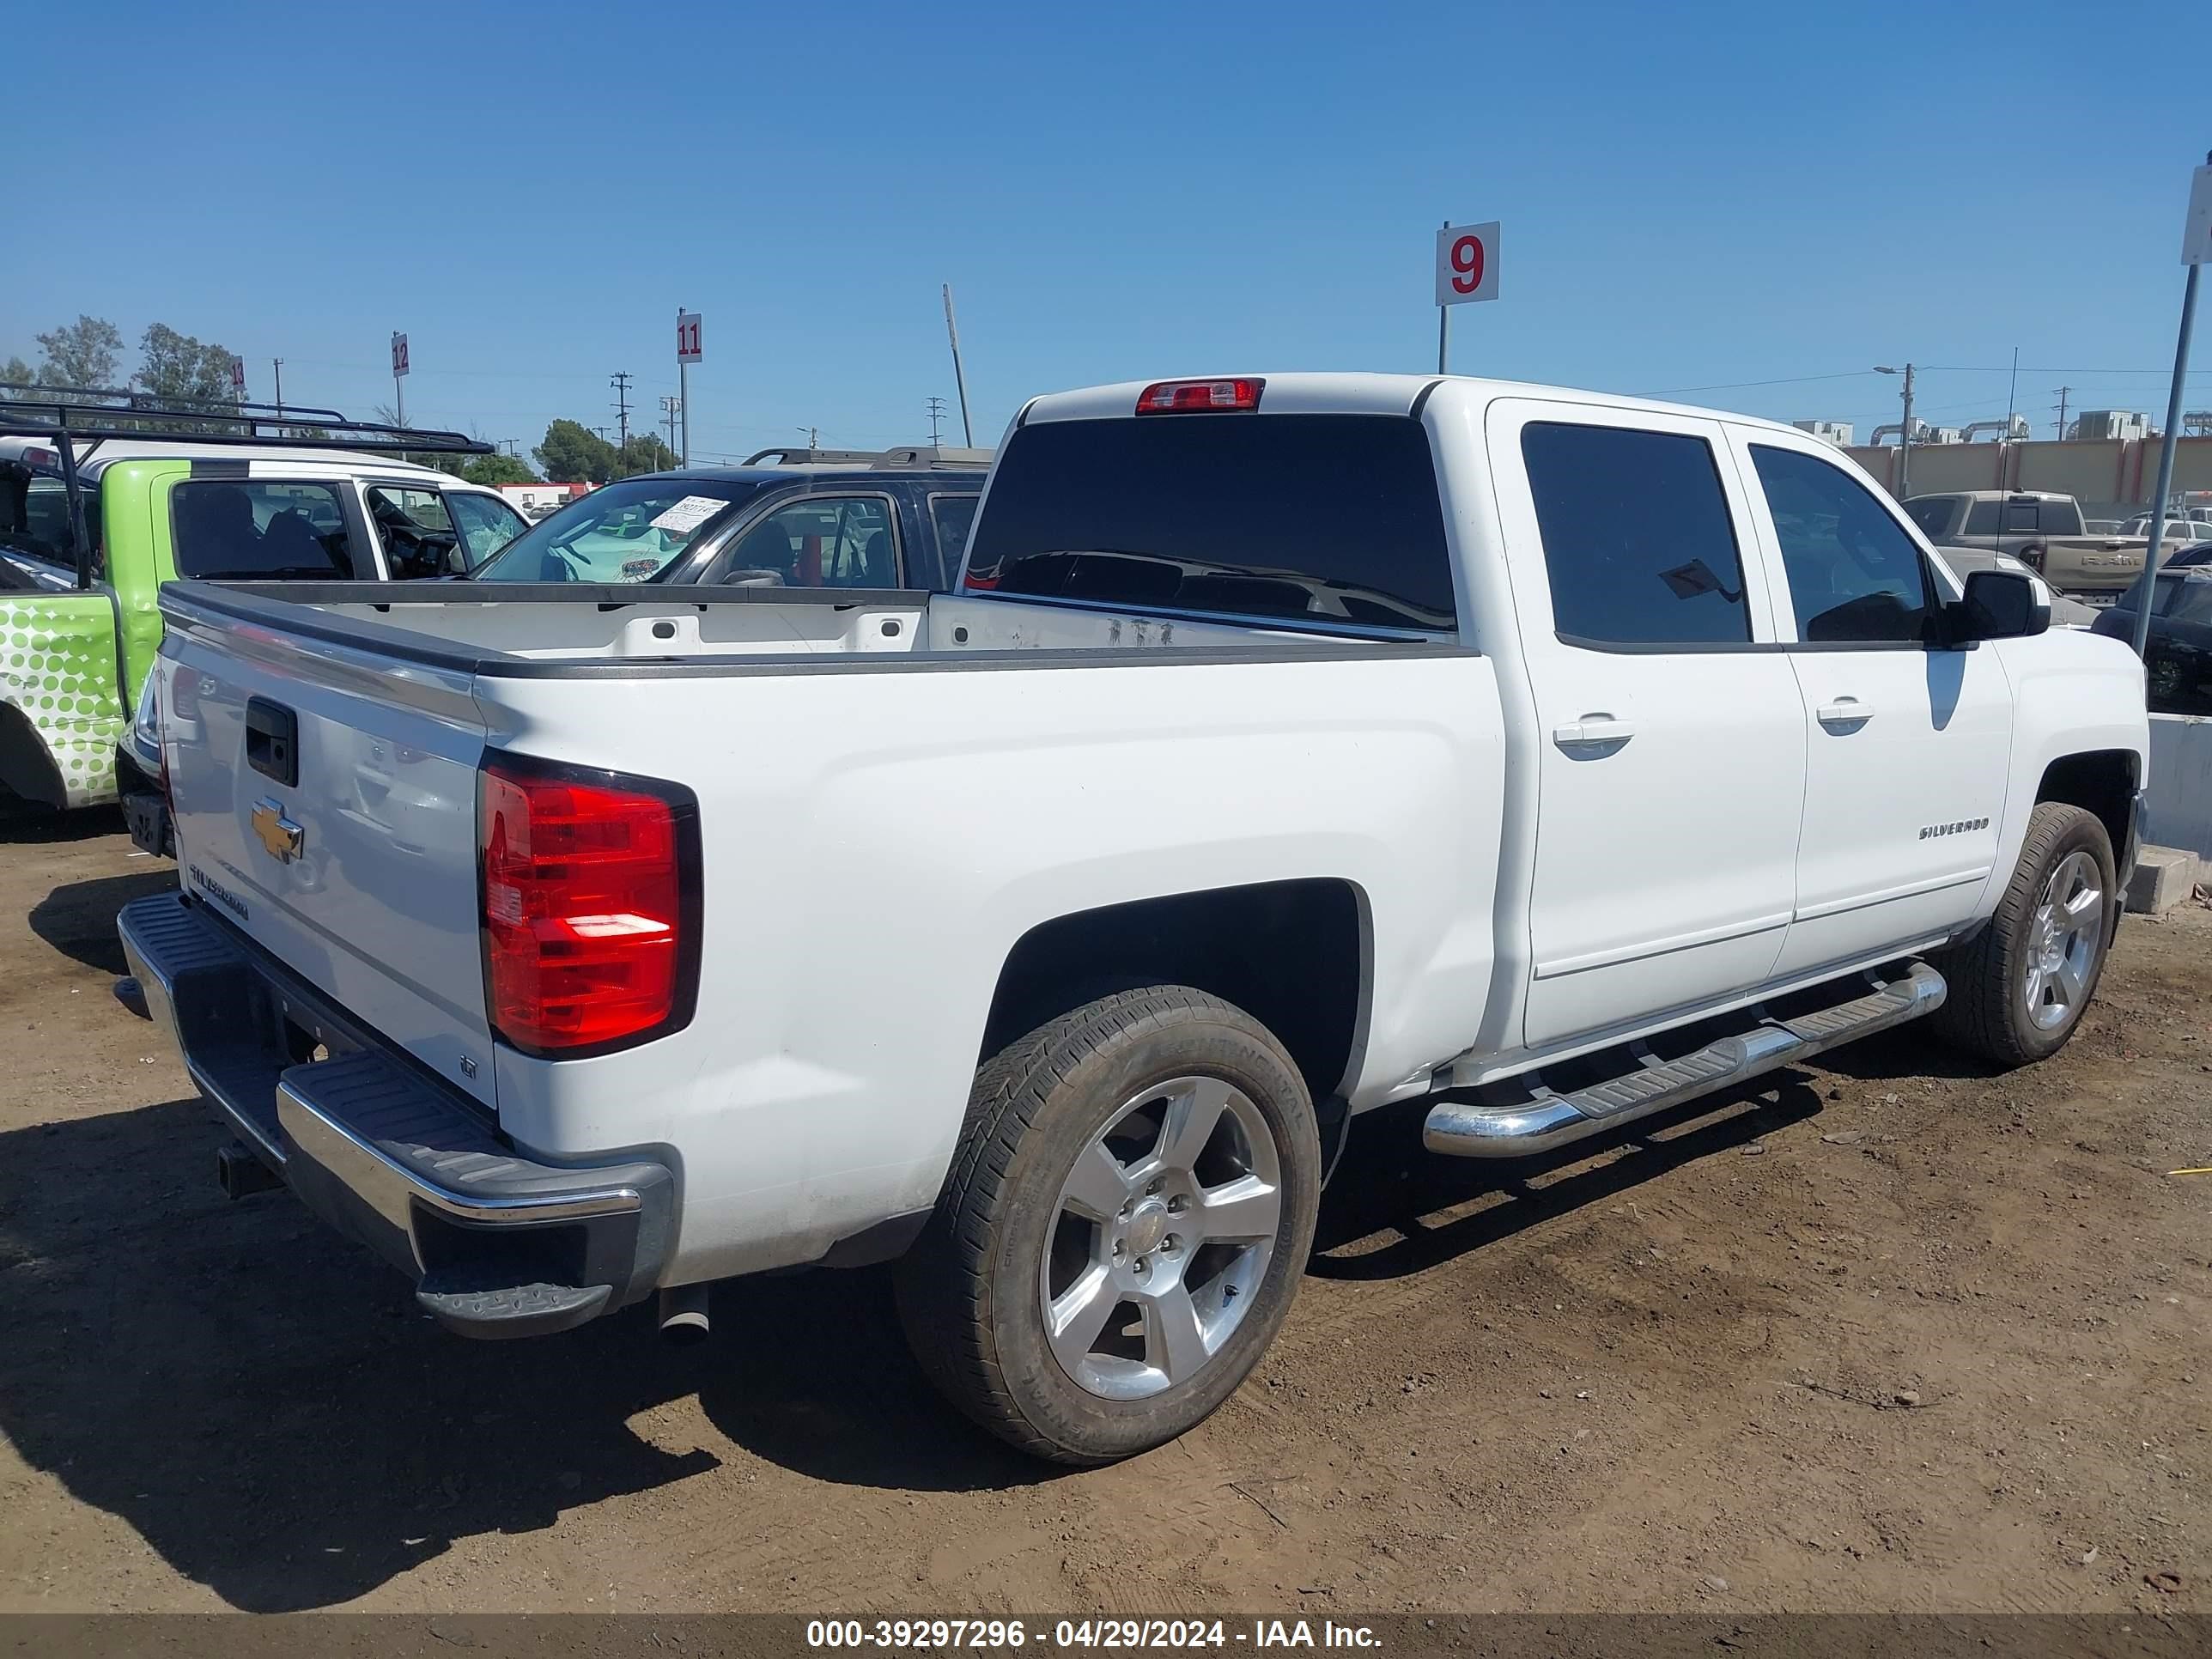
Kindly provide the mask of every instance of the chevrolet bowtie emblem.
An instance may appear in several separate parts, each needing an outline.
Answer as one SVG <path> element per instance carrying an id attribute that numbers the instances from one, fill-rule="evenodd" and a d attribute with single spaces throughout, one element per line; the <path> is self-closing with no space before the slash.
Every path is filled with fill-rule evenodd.
<path id="1" fill-rule="evenodd" d="M 272 797 L 258 802 L 250 815 L 253 831 L 264 850 L 281 863 L 288 863 L 301 855 L 304 834 L 302 827 L 285 816 L 282 805 Z"/>

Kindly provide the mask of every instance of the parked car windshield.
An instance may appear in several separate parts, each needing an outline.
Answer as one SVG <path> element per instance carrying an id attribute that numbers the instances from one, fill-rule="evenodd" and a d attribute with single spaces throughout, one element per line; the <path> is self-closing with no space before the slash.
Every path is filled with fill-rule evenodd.
<path id="1" fill-rule="evenodd" d="M 681 556 L 694 542 L 757 492 L 760 484 L 750 481 L 653 476 L 616 482 L 595 489 L 526 530 L 471 574 L 472 580 L 528 582 L 628 583 L 650 580 Z"/>

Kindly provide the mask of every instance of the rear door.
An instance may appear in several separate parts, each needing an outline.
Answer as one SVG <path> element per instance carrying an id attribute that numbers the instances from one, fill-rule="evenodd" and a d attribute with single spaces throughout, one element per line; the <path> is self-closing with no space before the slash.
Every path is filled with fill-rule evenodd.
<path id="1" fill-rule="evenodd" d="M 1790 662 L 1777 647 L 1764 569 L 1747 541 L 1747 502 L 1718 422 L 1511 399 L 1491 406 L 1489 439 L 1513 590 L 1540 725 L 1539 823 L 1529 921 L 1532 965 L 1524 1042 L 1539 1048 L 1755 987 L 1773 971 L 1792 913 L 1807 741 Z"/>
<path id="2" fill-rule="evenodd" d="M 241 476 L 236 463 L 194 461 L 189 476 L 177 480 L 170 489 L 167 515 L 172 562 L 169 574 L 183 579 L 268 580 L 377 580 L 381 574 L 356 499 L 353 480 L 339 477 Z"/>
<path id="3" fill-rule="evenodd" d="M 1753 481 L 1758 544 L 1778 592 L 1778 622 L 1789 647 L 1808 757 L 1794 923 L 1778 972 L 1790 975 L 1922 943 L 1962 923 L 1972 914 L 1998 848 L 2011 751 L 2012 691 L 1997 653 L 1986 645 L 1945 647 L 1937 609 L 1948 592 L 1890 503 L 1816 447 L 1761 430 L 1731 428 L 1744 477 Z"/>

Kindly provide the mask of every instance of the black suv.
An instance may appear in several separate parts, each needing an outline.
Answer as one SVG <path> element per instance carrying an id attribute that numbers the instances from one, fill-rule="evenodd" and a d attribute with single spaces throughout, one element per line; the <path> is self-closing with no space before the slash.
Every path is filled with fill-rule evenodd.
<path id="1" fill-rule="evenodd" d="M 468 575 L 477 581 L 775 585 L 945 591 L 956 580 L 990 459 L 988 450 L 910 447 L 880 452 L 769 449 L 738 466 L 698 467 L 628 477 L 593 489 L 535 525 Z"/>

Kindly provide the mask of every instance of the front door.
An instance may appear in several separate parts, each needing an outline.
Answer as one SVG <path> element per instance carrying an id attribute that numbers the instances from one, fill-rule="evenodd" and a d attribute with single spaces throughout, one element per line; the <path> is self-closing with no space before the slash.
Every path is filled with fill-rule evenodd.
<path id="1" fill-rule="evenodd" d="M 2014 701 L 1998 653 L 1986 646 L 1944 647 L 1939 611 L 1947 591 L 1896 510 L 1814 445 L 1733 428 L 1745 477 L 1757 481 L 1759 537 L 1782 594 L 1778 621 L 1796 641 L 1788 654 L 1800 695 L 1809 756 L 1794 924 L 1778 973 L 1792 975 L 1937 939 L 1972 916 L 1997 854 L 2009 765 Z"/>
<path id="2" fill-rule="evenodd" d="M 1807 738 L 1790 660 L 1776 647 L 1764 569 L 1741 532 L 1748 503 L 1717 422 L 1512 399 L 1492 405 L 1489 429 L 1507 556 L 1539 725 L 1538 827 L 1530 905 L 1531 969 L 1523 1040 L 1531 1048 L 1560 1044 L 1756 987 L 1772 972 L 1791 916 Z"/>

